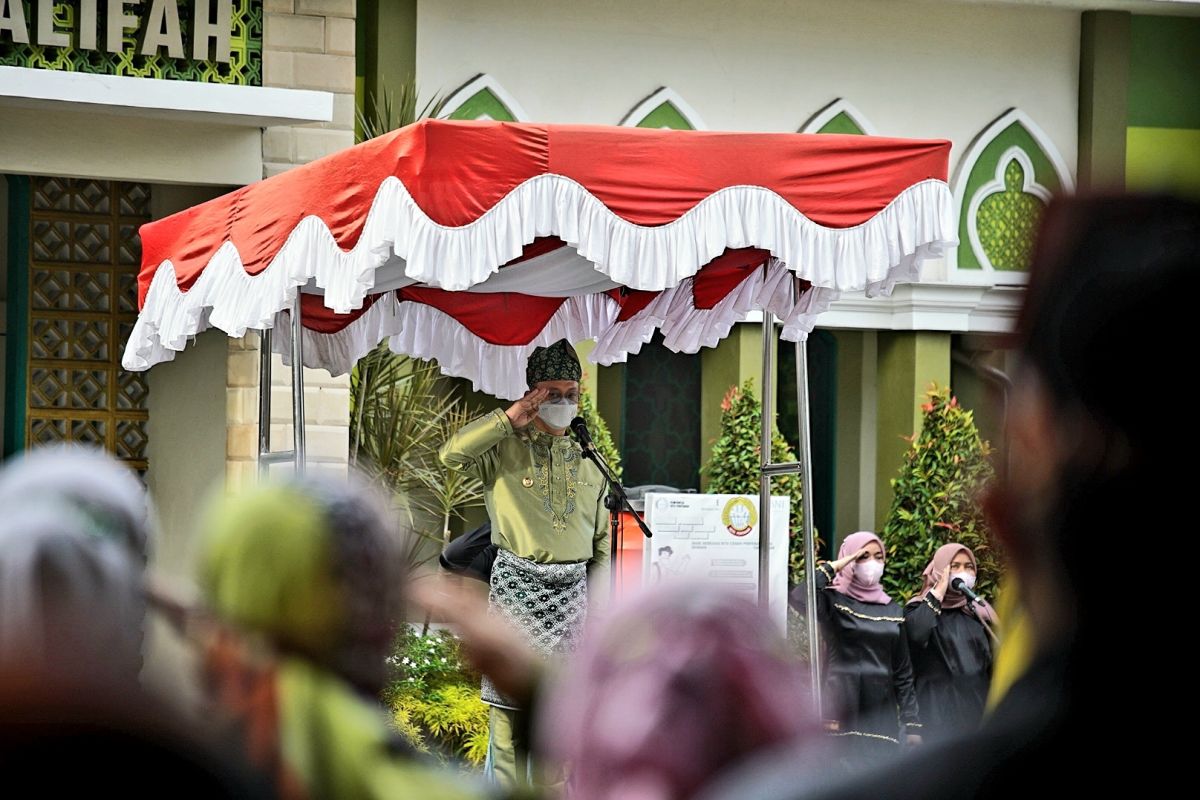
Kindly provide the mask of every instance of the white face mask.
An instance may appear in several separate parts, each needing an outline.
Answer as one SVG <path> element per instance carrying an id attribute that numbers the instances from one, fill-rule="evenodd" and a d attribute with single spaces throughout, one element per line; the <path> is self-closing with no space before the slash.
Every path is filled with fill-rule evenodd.
<path id="1" fill-rule="evenodd" d="M 966 588 L 973 591 L 976 581 L 976 575 L 972 572 L 965 570 L 952 574 L 950 579 L 952 584 L 956 580 L 961 579 Z"/>
<path id="2" fill-rule="evenodd" d="M 879 582 L 884 571 L 884 564 L 872 558 L 864 562 L 856 563 L 854 568 L 855 576 L 860 583 L 867 586 L 873 586 Z"/>
<path id="3" fill-rule="evenodd" d="M 564 400 L 557 403 L 542 403 L 538 409 L 538 416 L 550 427 L 554 429 L 564 429 L 568 427 L 578 412 L 578 405 Z"/>

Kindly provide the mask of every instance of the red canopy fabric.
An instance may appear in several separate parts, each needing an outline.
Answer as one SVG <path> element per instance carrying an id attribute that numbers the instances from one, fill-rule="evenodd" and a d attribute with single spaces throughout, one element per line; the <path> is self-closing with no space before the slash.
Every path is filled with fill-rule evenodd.
<path id="1" fill-rule="evenodd" d="M 621 360 L 660 329 L 677 350 L 711 346 L 752 309 L 768 308 L 783 318 L 787 337 L 806 336 L 819 312 L 845 289 L 886 294 L 896 282 L 914 279 L 920 262 L 954 241 L 954 215 L 946 179 L 949 143 L 858 136 L 729 133 L 426 120 L 144 226 L 138 321 L 124 356 L 126 369 L 145 369 L 182 349 L 190 336 L 213 325 L 239 337 L 246 329 L 271 327 L 303 287 L 306 364 L 340 372 L 385 336 L 398 351 L 438 359 L 445 371 L 472 378 L 478 388 L 508 397 L 518 390 L 524 357 L 547 336 L 558 334 L 597 340 L 593 358 L 603 364 Z M 516 382 L 479 362 L 489 357 L 515 372 Z"/>

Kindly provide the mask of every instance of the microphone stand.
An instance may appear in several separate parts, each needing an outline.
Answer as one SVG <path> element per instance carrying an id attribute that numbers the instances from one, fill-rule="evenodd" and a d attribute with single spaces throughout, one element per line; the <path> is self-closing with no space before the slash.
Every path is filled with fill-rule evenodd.
<path id="1" fill-rule="evenodd" d="M 621 505 L 619 499 L 610 491 L 606 491 L 603 503 L 610 513 L 610 596 L 615 597 L 618 586 L 619 568 L 619 555 L 623 546 L 623 526 L 620 520 Z"/>
<path id="2" fill-rule="evenodd" d="M 967 597 L 968 603 L 975 612 L 976 617 L 997 646 L 1001 643 L 1001 639 L 979 612 L 977 607 L 981 599 L 969 590 L 965 590 L 965 585 L 961 587 L 954 586 L 952 581 L 951 587 L 956 589 Z"/>
<path id="3" fill-rule="evenodd" d="M 623 509 L 631 513 L 638 524 L 642 533 L 648 538 L 652 537 L 652 533 L 646 524 L 641 514 L 634 509 L 623 486 L 616 480 L 607 464 L 592 443 L 589 441 L 581 444 L 584 456 L 592 460 L 600 470 L 608 485 L 609 489 L 604 505 L 615 515 Z"/>
<path id="4" fill-rule="evenodd" d="M 611 469 L 594 445 L 582 419 L 577 417 L 569 427 L 581 447 L 583 456 L 591 460 L 599 469 L 607 484 L 608 490 L 604 503 L 610 514 L 610 586 L 615 591 L 618 569 L 618 557 L 620 541 L 620 513 L 623 508 L 632 514 L 642 533 L 648 538 L 652 537 L 652 533 L 646 524 L 641 514 L 634 509 L 623 486 L 614 476 Z"/>

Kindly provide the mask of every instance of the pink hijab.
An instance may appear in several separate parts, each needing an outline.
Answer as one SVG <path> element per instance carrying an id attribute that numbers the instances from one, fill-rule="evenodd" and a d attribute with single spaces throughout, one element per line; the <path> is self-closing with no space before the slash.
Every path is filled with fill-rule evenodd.
<path id="1" fill-rule="evenodd" d="M 978 563 L 971 549 L 959 543 L 949 543 L 940 547 L 935 553 L 933 558 L 923 572 L 924 584 L 922 590 L 911 598 L 909 604 L 914 604 L 922 601 L 930 590 L 935 586 L 941 575 L 947 569 L 958 554 L 965 552 L 976 567 Z M 968 601 L 966 596 L 948 586 L 941 604 L 942 609 L 954 609 L 966 606 Z M 985 600 L 977 604 L 972 604 L 972 608 L 980 618 L 989 623 L 997 624 L 997 617 L 994 611 Z"/>
<path id="2" fill-rule="evenodd" d="M 880 604 L 891 603 L 891 597 L 883 591 L 881 582 L 868 586 L 858 580 L 854 568 L 856 562 L 851 561 L 835 577 L 831 585 L 832 589 L 862 602 Z M 838 560 L 846 557 L 861 549 L 871 542 L 878 543 L 886 558 L 886 548 L 882 540 L 874 533 L 866 531 L 860 531 L 846 537 L 839 549 Z"/>
<path id="3" fill-rule="evenodd" d="M 688 581 L 661 585 L 622 600 L 618 607 L 586 633 L 582 647 L 571 659 L 541 709 L 540 746 L 553 762 L 565 765 L 569 777 L 566 796 L 572 800 L 680 800 L 694 795 L 720 771 L 751 754 L 775 746 L 796 746 L 798 758 L 820 742 L 820 728 L 807 703 L 807 673 L 788 651 L 783 637 L 761 610 L 748 599 Z"/>

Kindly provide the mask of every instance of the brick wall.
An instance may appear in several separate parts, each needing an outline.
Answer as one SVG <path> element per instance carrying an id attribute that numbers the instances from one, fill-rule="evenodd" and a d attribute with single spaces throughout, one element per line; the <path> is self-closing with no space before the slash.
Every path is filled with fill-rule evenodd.
<path id="1" fill-rule="evenodd" d="M 352 146 L 354 140 L 355 61 L 355 0 L 265 0 L 264 53 L 264 86 L 325 91 L 335 95 L 332 122 L 273 127 L 263 130 L 264 178 Z M 253 483 L 257 477 L 259 336 L 251 332 L 243 338 L 229 341 L 227 380 L 227 424 L 226 428 L 227 484 L 232 490 Z M 349 426 L 349 376 L 334 378 L 323 370 L 305 370 L 306 446 L 310 471 L 345 475 L 348 458 Z M 291 374 L 274 355 L 272 397 L 272 449 L 283 450 L 292 448 Z"/>

